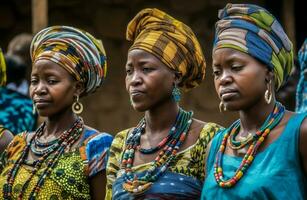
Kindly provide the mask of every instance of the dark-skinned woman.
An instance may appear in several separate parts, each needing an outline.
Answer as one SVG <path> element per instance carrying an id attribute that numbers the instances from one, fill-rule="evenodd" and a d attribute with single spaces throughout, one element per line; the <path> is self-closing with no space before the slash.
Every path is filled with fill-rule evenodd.
<path id="1" fill-rule="evenodd" d="M 307 129 L 306 112 L 299 114 L 285 110 L 284 106 L 275 100 L 275 92 L 286 80 L 293 66 L 293 55 L 292 44 L 279 23 L 272 14 L 259 6 L 247 4 L 229 4 L 219 12 L 219 20 L 216 25 L 216 34 L 213 52 L 213 65 L 214 81 L 217 93 L 221 101 L 221 110 L 235 111 L 239 113 L 240 118 L 228 128 L 222 131 L 212 140 L 208 156 L 206 169 L 207 175 L 202 194 L 202 199 L 306 199 L 307 149 Z"/>
<path id="2" fill-rule="evenodd" d="M 33 65 L 31 74 L 30 95 L 34 102 L 35 108 L 39 115 L 47 118 L 35 132 L 23 133 L 16 136 L 7 149 L 0 170 L 0 193 L 2 199 L 103 199 L 105 195 L 105 169 L 112 138 L 109 134 L 100 132 L 86 125 L 79 115 L 84 107 L 79 101 L 80 97 L 95 91 L 102 83 L 106 74 L 106 56 L 101 42 L 88 33 L 73 27 L 63 26 L 53 26 L 42 30 L 34 37 L 31 46 L 31 56 Z"/>
<path id="3" fill-rule="evenodd" d="M 144 9 L 137 14 L 127 26 L 127 39 L 133 43 L 129 50 L 126 65 L 126 88 L 130 96 L 131 103 L 134 109 L 139 112 L 144 112 L 144 117 L 136 127 L 125 130 L 117 134 L 111 147 L 107 170 L 107 199 L 169 199 L 173 198 L 180 199 L 195 199 L 199 198 L 205 173 L 205 157 L 207 144 L 215 134 L 220 127 L 213 123 L 206 123 L 193 118 L 193 113 L 186 111 L 179 107 L 178 102 L 180 98 L 180 89 L 184 91 L 194 88 L 203 80 L 205 71 L 205 60 L 200 46 L 193 32 L 188 26 L 157 9 Z"/>
<path id="4" fill-rule="evenodd" d="M 6 128 L 5 128 L 3 124 L 0 124 L 0 156 L 2 153 L 13 138 L 13 134 Z M 0 50 L 0 87 L 4 86 L 6 83 L 6 65 L 4 56 L 1 47 Z M 0 163 L 1 165 L 1 161 L 0 159 Z"/>

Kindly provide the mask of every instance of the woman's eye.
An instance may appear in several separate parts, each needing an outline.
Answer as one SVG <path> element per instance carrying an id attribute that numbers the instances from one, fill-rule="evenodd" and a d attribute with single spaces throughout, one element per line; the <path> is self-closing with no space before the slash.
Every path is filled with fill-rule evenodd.
<path id="1" fill-rule="evenodd" d="M 241 65 L 234 65 L 230 68 L 233 68 L 231 69 L 235 71 L 239 71 L 244 67 Z"/>
<path id="2" fill-rule="evenodd" d="M 54 84 L 58 82 L 55 80 L 50 79 L 51 80 L 48 80 L 49 85 L 50 84 Z"/>
<path id="3" fill-rule="evenodd" d="M 147 73 L 153 71 L 154 69 L 153 68 L 145 67 L 143 68 L 143 72 Z"/>
<path id="4" fill-rule="evenodd" d="M 221 73 L 221 71 L 219 70 L 213 70 L 213 76 L 218 77 Z"/>
<path id="5" fill-rule="evenodd" d="M 132 71 L 131 69 L 126 69 L 126 74 L 129 75 L 133 72 Z"/>
<path id="6" fill-rule="evenodd" d="M 31 79 L 30 82 L 31 85 L 33 85 L 37 84 L 38 81 L 35 79 Z"/>

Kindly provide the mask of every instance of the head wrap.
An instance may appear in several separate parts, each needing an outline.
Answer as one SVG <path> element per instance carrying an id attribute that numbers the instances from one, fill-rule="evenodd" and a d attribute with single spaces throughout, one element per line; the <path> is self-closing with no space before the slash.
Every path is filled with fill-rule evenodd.
<path id="1" fill-rule="evenodd" d="M 301 70 L 299 82 L 297 86 L 296 101 L 296 112 L 303 113 L 303 112 L 307 112 L 307 82 L 304 75 L 306 73 L 307 67 L 307 39 L 305 39 L 305 41 L 298 54 L 298 57 L 300 65 L 300 72 Z"/>
<path id="2" fill-rule="evenodd" d="M 6 65 L 4 56 L 1 47 L 0 50 L 0 86 L 4 86 L 6 83 Z"/>
<path id="3" fill-rule="evenodd" d="M 68 71 L 77 81 L 80 81 L 84 84 L 85 90 L 82 95 L 95 91 L 102 83 L 106 75 L 107 70 L 106 55 L 101 41 L 96 39 L 88 33 L 79 29 L 67 26 L 53 26 L 42 30 L 34 36 L 31 45 L 30 50 L 32 62 L 34 63 L 39 60 L 49 60 L 58 64 Z"/>
<path id="4" fill-rule="evenodd" d="M 129 23 L 127 29 L 126 36 L 127 40 L 134 42 L 129 50 L 138 49 L 144 50 L 152 54 L 162 61 L 166 66 L 173 70 L 180 72 L 182 75 L 182 81 L 177 85 L 185 90 L 196 87 L 204 79 L 206 63 L 199 43 L 195 35 L 188 26 L 163 12 L 157 9 L 142 9 Z"/>
<path id="5" fill-rule="evenodd" d="M 274 71 L 276 88 L 278 89 L 287 78 L 290 73 L 293 66 L 293 49 L 292 44 L 280 24 L 275 18 L 275 17 L 266 10 L 258 6 L 249 4 L 227 4 L 225 8 L 219 11 L 219 20 L 216 24 L 216 32 L 214 46 L 214 50 L 221 48 L 232 48 L 248 54 L 265 64 L 266 64 L 269 69 Z"/>

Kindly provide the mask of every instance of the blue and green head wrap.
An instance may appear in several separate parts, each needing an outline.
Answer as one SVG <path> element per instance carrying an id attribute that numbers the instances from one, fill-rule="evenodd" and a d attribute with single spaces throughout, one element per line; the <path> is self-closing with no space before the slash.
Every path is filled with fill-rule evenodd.
<path id="1" fill-rule="evenodd" d="M 296 101 L 296 112 L 300 113 L 307 112 L 307 82 L 305 76 L 307 69 L 307 39 L 305 39 L 305 41 L 298 54 L 298 58 L 300 66 L 300 77 L 299 82 L 297 86 Z"/>
<path id="2" fill-rule="evenodd" d="M 231 48 L 248 54 L 265 64 L 270 70 L 274 71 L 275 79 L 275 86 L 277 90 L 285 81 L 291 72 L 293 65 L 293 46 L 280 24 L 273 15 L 263 8 L 252 4 L 227 4 L 225 8 L 219 11 L 218 16 L 220 20 L 216 22 L 216 29 L 213 53 L 216 49 L 223 48 Z"/>

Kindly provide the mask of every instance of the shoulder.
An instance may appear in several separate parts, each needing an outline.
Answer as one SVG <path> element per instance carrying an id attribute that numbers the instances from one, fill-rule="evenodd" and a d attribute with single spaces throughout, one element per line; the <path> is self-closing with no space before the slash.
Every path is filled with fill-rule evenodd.
<path id="1" fill-rule="evenodd" d="M 82 141 L 83 145 L 89 150 L 93 151 L 94 150 L 100 149 L 101 150 L 110 147 L 113 139 L 113 136 L 105 132 L 101 132 L 91 127 L 87 126 L 85 126 L 84 135 L 83 133 Z"/>
<path id="2" fill-rule="evenodd" d="M 205 123 L 201 131 L 200 136 L 201 138 L 205 137 L 209 137 L 210 139 L 211 140 L 216 134 L 222 130 L 224 130 L 224 128 L 218 124 L 212 122 L 208 122 L 206 123 Z"/>
<path id="3" fill-rule="evenodd" d="M 305 113 L 304 118 L 300 127 L 300 138 L 304 140 L 306 145 L 307 145 L 307 113 Z"/>
<path id="4" fill-rule="evenodd" d="M 14 136 L 13 135 L 10 131 L 4 128 L 0 127 L 1 131 L 0 129 L 0 153 L 3 152 L 12 140 Z"/>

